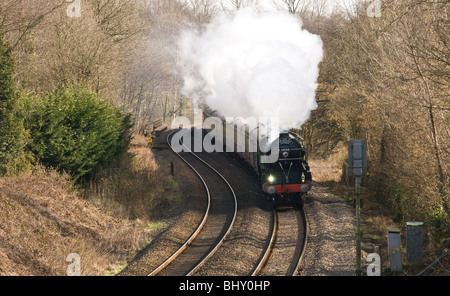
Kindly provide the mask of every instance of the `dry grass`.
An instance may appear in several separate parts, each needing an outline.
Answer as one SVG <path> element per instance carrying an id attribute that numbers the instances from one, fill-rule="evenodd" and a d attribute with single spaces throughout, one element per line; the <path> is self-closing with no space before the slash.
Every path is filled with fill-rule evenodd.
<path id="1" fill-rule="evenodd" d="M 313 175 L 313 181 L 321 183 L 337 183 L 341 182 L 342 178 L 342 167 L 344 163 L 347 159 L 347 151 L 345 147 L 336 148 L 336 152 L 330 155 L 326 158 L 318 158 L 312 157 L 307 160 L 309 164 Z"/>
<path id="2" fill-rule="evenodd" d="M 308 161 L 312 173 L 314 181 L 319 183 L 340 182 L 342 177 L 342 167 L 335 161 L 331 161 L 327 159 L 312 159 Z"/>
<path id="3" fill-rule="evenodd" d="M 124 157 L 118 167 L 106 169 L 100 172 L 97 181 L 91 183 L 85 192 L 86 198 L 92 203 L 115 216 L 125 219 L 140 219 L 145 224 L 151 223 L 152 215 L 157 207 L 166 201 L 165 197 L 167 188 L 173 182 L 171 177 L 159 167 L 154 158 L 153 152 L 149 149 L 146 138 L 141 135 L 135 135 L 132 141 L 129 151 L 135 157 Z"/>
<path id="4" fill-rule="evenodd" d="M 136 137 L 130 151 L 138 155 L 128 163 L 124 163 L 112 173 L 103 175 L 94 191 L 87 192 L 89 199 L 84 199 L 79 190 L 74 190 L 73 185 L 68 176 L 62 175 L 55 171 L 38 167 L 32 172 L 13 177 L 0 178 L 0 275 L 65 275 L 67 267 L 70 263 L 64 262 L 69 253 L 78 253 L 81 257 L 81 275 L 111 275 L 121 270 L 137 251 L 148 243 L 152 232 L 146 211 L 157 203 L 156 198 L 163 191 L 166 183 L 163 178 L 158 177 L 158 167 L 142 138 Z M 140 216 L 145 217 L 141 219 L 129 219 Z M 152 206 L 145 203 L 149 201 L 153 201 Z"/>
<path id="5" fill-rule="evenodd" d="M 139 248 L 148 238 L 146 231 L 129 221 L 116 219 L 102 212 L 88 202 L 80 198 L 79 194 L 72 189 L 72 185 L 68 178 L 54 171 L 38 168 L 31 174 L 23 174 L 16 177 L 0 178 L 0 275 L 65 275 L 68 264 L 64 260 L 69 253 L 78 253 L 81 257 L 82 275 L 106 275 L 108 270 L 129 259 L 129 251 L 134 248 Z"/>
<path id="6" fill-rule="evenodd" d="M 341 149 L 334 154 L 325 159 L 312 158 L 308 160 L 310 167 L 314 184 L 324 186 L 330 189 L 333 193 L 338 195 L 348 201 L 352 199 L 353 190 L 343 182 L 343 164 L 345 163 L 347 155 L 345 149 Z"/>

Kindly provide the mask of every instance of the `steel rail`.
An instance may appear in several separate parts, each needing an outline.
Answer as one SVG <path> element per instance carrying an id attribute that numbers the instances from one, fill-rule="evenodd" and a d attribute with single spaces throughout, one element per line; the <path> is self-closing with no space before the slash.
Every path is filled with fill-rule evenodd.
<path id="1" fill-rule="evenodd" d="M 236 219 L 237 213 L 237 198 L 235 193 L 232 187 L 223 175 L 221 174 L 213 167 L 197 155 L 190 150 L 188 149 L 191 154 L 193 155 L 210 168 L 218 175 L 220 176 L 222 180 L 226 183 L 232 194 L 234 199 L 234 211 L 232 220 L 228 229 L 222 238 L 205 258 L 195 267 L 186 275 L 190 276 L 196 271 L 215 253 L 225 240 L 231 231 L 234 225 Z"/>
<path id="2" fill-rule="evenodd" d="M 295 208 L 297 219 L 298 217 L 299 232 L 303 234 L 303 241 L 300 252 L 295 252 L 292 261 L 296 260 L 295 261 L 295 265 L 292 271 L 290 271 L 288 275 L 293 276 L 297 276 L 300 267 L 304 257 L 305 251 L 307 246 L 308 230 L 307 222 L 307 218 L 306 214 L 304 210 L 300 208 Z M 273 254 L 273 251 L 276 246 L 276 240 L 278 235 L 279 229 L 279 219 L 277 211 L 273 209 L 273 214 L 272 229 L 271 236 L 266 249 L 263 255 L 255 268 L 251 274 L 251 276 L 258 276 L 266 266 L 266 264 L 269 259 Z M 303 227 L 300 230 L 300 223 Z M 303 222 L 301 224 L 300 220 Z"/>
<path id="3" fill-rule="evenodd" d="M 154 276 L 157 274 L 178 257 L 187 247 L 198 235 L 202 229 L 206 222 L 209 215 L 210 210 L 211 206 L 211 199 L 210 192 L 207 185 L 205 181 L 197 170 L 178 153 L 175 152 L 172 147 L 169 140 L 170 136 L 176 132 L 176 130 L 170 133 L 166 136 L 166 141 L 169 146 L 176 155 L 191 168 L 201 181 L 206 191 L 207 195 L 207 207 L 204 215 L 199 225 L 196 229 L 183 245 L 168 258 L 160 265 L 147 275 L 150 276 Z"/>
<path id="4" fill-rule="evenodd" d="M 266 249 L 262 257 L 257 265 L 253 271 L 252 270 L 251 276 L 257 276 L 261 271 L 272 253 L 273 247 L 275 243 L 278 227 L 278 216 L 275 210 L 276 209 L 273 209 L 272 214 L 272 223 L 270 240 L 269 241 Z"/>
<path id="5" fill-rule="evenodd" d="M 303 224 L 304 240 L 302 250 L 300 255 L 296 266 L 292 275 L 293 276 L 297 276 L 298 274 L 299 269 L 303 260 L 305 252 L 307 247 L 307 243 L 309 235 L 308 225 L 307 221 L 307 217 L 306 213 L 304 209 L 298 209 L 296 210 L 300 211 L 301 218 L 303 219 Z"/>
<path id="6" fill-rule="evenodd" d="M 207 193 L 207 208 L 204 216 L 198 227 L 180 248 L 176 251 L 159 266 L 147 275 L 149 276 L 155 276 L 165 268 L 179 256 L 198 236 L 204 227 L 210 214 L 211 206 L 211 195 L 206 182 L 198 171 L 184 158 L 174 150 L 169 140 L 170 136 L 179 130 L 175 130 L 166 137 L 166 141 L 168 145 L 176 155 L 192 169 L 199 178 L 203 184 Z M 183 143 L 183 147 L 187 149 L 189 153 L 193 155 L 216 173 L 221 178 L 231 191 L 234 199 L 234 211 L 232 220 L 226 232 L 215 245 L 213 249 L 195 266 L 185 275 L 190 276 L 195 272 L 215 253 L 231 231 L 237 215 L 237 199 L 233 189 L 226 179 L 216 170 L 210 165 L 194 153 L 187 147 Z"/>

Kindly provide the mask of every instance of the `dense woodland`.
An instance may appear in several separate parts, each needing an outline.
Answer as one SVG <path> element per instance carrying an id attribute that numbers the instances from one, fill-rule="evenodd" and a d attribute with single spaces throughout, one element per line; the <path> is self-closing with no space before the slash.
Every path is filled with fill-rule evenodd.
<path id="1" fill-rule="evenodd" d="M 351 18 L 335 15 L 329 18 L 312 18 L 308 24 L 312 31 L 322 35 L 325 47 L 325 58 L 321 65 L 320 85 L 317 95 L 319 106 L 304 130 L 313 154 L 327 154 L 340 144 L 345 143 L 351 138 L 361 138 L 366 139 L 369 158 L 368 171 L 364 182 L 373 199 L 395 213 L 395 221 L 400 222 L 421 219 L 431 226 L 437 238 L 448 237 L 450 225 L 449 169 L 450 87 L 449 41 L 450 31 L 449 21 L 450 1 L 395 1 L 383 1 L 381 17 L 368 17 L 365 9 L 361 9 Z"/>
<path id="2" fill-rule="evenodd" d="M 82 17 L 67 17 L 68 2 L 49 0 L 32 1 L 22 0 L 1 0 L 0 12 L 0 174 L 11 175 L 30 168 L 38 162 L 63 168 L 76 178 L 93 173 L 98 164 L 107 165 L 125 150 L 130 126 L 129 113 L 134 132 L 142 132 L 154 120 L 161 118 L 167 120 L 189 110 L 189 101 L 181 92 L 183 81 L 177 70 L 175 42 L 179 31 L 189 26 L 200 27 L 210 21 L 220 12 L 258 4 L 258 0 L 82 0 Z M 302 18 L 304 27 L 311 32 L 320 35 L 324 43 L 324 58 L 320 66 L 319 85 L 316 98 L 319 106 L 302 129 L 311 156 L 326 158 L 345 148 L 350 138 L 366 138 L 369 164 L 363 184 L 370 196 L 394 215 L 397 222 L 420 220 L 427 222 L 431 236 L 438 241 L 449 236 L 450 220 L 449 174 L 450 152 L 450 0 L 383 0 L 379 17 L 369 16 L 366 10 L 371 1 L 361 1 L 329 12 L 324 0 L 273 0 L 272 4 Z M 86 154 L 96 150 L 101 157 L 85 159 L 63 144 L 67 140 L 63 127 L 76 125 L 81 133 L 72 136 L 74 146 L 80 145 L 79 134 L 91 135 L 87 126 L 99 127 L 95 119 L 110 122 L 97 138 L 89 138 L 82 142 Z M 82 171 L 70 169 L 82 162 Z M 99 139 L 105 140 L 103 147 L 98 147 Z M 79 103 L 84 111 L 75 111 Z"/>

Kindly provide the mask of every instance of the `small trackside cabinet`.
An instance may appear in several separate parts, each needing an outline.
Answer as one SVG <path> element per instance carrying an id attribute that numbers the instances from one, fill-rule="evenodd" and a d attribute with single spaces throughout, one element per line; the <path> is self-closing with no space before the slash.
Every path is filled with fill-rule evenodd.
<path id="1" fill-rule="evenodd" d="M 397 271 L 401 272 L 402 270 L 402 266 L 401 243 L 401 239 L 400 230 L 395 228 L 390 228 L 389 227 L 387 236 L 388 240 L 389 260 L 389 266 L 392 272 L 393 271 Z"/>
<path id="2" fill-rule="evenodd" d="M 422 262 L 423 256 L 423 235 L 422 237 L 423 229 L 423 222 L 407 222 L 407 243 L 406 247 L 407 251 L 407 262 L 411 264 L 417 264 Z"/>

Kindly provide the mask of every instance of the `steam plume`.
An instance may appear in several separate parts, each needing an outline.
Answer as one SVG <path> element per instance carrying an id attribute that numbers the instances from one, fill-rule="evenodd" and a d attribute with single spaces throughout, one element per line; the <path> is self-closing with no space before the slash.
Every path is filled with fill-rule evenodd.
<path id="1" fill-rule="evenodd" d="M 257 11 L 253 8 L 244 8 L 232 15 L 222 14 L 200 31 L 187 30 L 182 35 L 179 44 L 179 55 L 184 77 L 184 93 L 192 98 L 198 103 L 202 101 L 225 116 L 236 117 L 279 117 L 281 129 L 297 128 L 307 120 L 311 111 L 317 107 L 315 99 L 316 82 L 319 74 L 318 66 L 322 58 L 322 42 L 320 37 L 302 29 L 298 18 L 282 11 Z"/>

